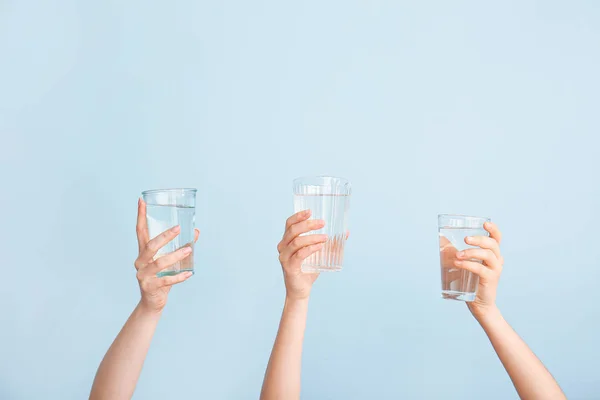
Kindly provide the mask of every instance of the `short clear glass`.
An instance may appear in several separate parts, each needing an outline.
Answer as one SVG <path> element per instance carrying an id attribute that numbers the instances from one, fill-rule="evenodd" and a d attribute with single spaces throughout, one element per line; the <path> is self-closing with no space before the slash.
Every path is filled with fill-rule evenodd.
<path id="1" fill-rule="evenodd" d="M 442 214 L 438 216 L 438 222 L 440 257 L 442 292 L 442 298 L 470 302 L 474 300 L 476 295 L 479 281 L 479 277 L 471 272 L 457 268 L 454 263 L 456 260 L 456 253 L 463 250 L 476 247 L 465 243 L 466 236 L 489 236 L 489 233 L 483 228 L 485 222 L 490 222 L 489 218 L 458 215 Z M 482 261 L 473 259 L 472 261 L 481 262 Z"/>
<path id="2" fill-rule="evenodd" d="M 327 224 L 320 230 L 312 231 L 306 234 L 328 234 L 328 240 L 322 249 L 305 259 L 301 267 L 303 272 L 338 271 L 342 269 L 345 242 L 347 238 L 347 228 L 349 204 L 351 192 L 351 186 L 349 181 L 343 178 L 323 176 L 297 178 L 293 181 L 294 197 L 294 212 L 310 209 L 312 213 L 310 219 L 322 219 Z"/>
<path id="3" fill-rule="evenodd" d="M 154 259 L 156 259 L 181 248 L 185 246 L 190 246 L 193 251 L 194 245 L 194 239 L 196 195 L 197 189 L 181 188 L 179 189 L 167 189 L 147 190 L 142 193 L 143 199 L 147 206 L 147 211 L 146 216 L 150 239 L 154 238 L 163 232 L 177 225 L 181 228 L 180 234 L 159 250 Z M 194 251 L 190 255 L 183 260 L 158 273 L 158 277 L 175 275 L 185 271 L 194 271 L 194 261 L 193 263 Z"/>

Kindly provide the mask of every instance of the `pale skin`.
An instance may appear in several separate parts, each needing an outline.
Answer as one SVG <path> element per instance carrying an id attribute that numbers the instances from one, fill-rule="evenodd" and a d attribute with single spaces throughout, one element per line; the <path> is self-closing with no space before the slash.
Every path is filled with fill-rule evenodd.
<path id="1" fill-rule="evenodd" d="M 499 248 L 502 235 L 495 223 L 487 222 L 484 226 L 491 236 L 466 237 L 465 242 L 470 245 L 479 247 L 454 253 L 453 262 L 456 267 L 467 270 L 479 276 L 479 285 L 475 300 L 467 304 L 472 314 L 484 330 L 499 358 L 511 379 L 520 398 L 524 400 L 560 400 L 567 399 L 558 384 L 550 373 L 527 345 L 504 319 L 496 304 L 496 292 L 504 261 Z M 483 263 L 469 261 L 473 259 L 479 260 Z"/>
<path id="2" fill-rule="evenodd" d="M 90 400 L 126 400 L 132 397 L 157 325 L 168 298 L 169 291 L 173 285 L 183 282 L 193 275 L 190 271 L 176 275 L 158 278 L 156 274 L 160 271 L 190 256 L 192 248 L 188 246 L 154 260 L 157 251 L 180 233 L 179 225 L 164 232 L 150 241 L 146 220 L 146 205 L 141 198 L 138 202 L 138 214 L 136 230 L 139 248 L 139 254 L 134 264 L 136 271 L 141 293 L 141 299 L 102 360 L 96 375 L 90 395 Z M 195 241 L 198 237 L 199 231 L 195 230 Z"/>
<path id="3" fill-rule="evenodd" d="M 319 234 L 300 236 L 301 234 L 322 228 L 326 223 L 321 220 L 309 220 L 310 211 L 306 210 L 295 214 L 286 221 L 285 232 L 281 241 L 277 247 L 280 262 L 282 266 L 286 291 L 286 296 L 279 328 L 265 375 L 260 400 L 296 400 L 300 398 L 301 382 L 301 364 L 302 350 L 310 293 L 313 285 L 319 275 L 318 273 L 305 273 L 301 271 L 301 264 L 304 259 L 321 249 L 327 240 L 327 236 Z"/>
<path id="4" fill-rule="evenodd" d="M 503 318 L 495 303 L 497 287 L 504 261 L 500 251 L 501 233 L 494 223 L 485 223 L 485 229 L 489 232 L 490 238 L 485 236 L 465 238 L 466 243 L 478 247 L 460 252 L 450 251 L 444 246 L 443 263 L 449 269 L 450 265 L 473 272 L 481 278 L 475 300 L 467 304 L 470 311 L 483 328 L 503 365 L 508 373 L 520 397 L 525 400 L 561 400 L 566 398 L 556 381 L 532 351 Z M 327 238 L 322 235 L 298 236 L 324 226 L 324 221 L 309 221 L 310 211 L 297 213 L 288 219 L 284 236 L 278 247 L 286 289 L 286 299 L 278 332 L 265 375 L 260 400 L 296 400 L 300 398 L 302 349 L 310 292 L 318 274 L 303 273 L 300 268 L 302 261 L 311 254 L 321 249 Z M 474 259 L 482 262 L 470 261 Z"/>

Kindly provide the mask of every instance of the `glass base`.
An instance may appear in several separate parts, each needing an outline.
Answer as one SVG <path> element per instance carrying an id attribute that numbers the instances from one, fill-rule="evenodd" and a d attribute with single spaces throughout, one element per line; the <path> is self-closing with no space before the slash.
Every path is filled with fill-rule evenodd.
<path id="1" fill-rule="evenodd" d="M 341 265 L 337 266 L 322 266 L 306 265 L 302 265 L 301 268 L 302 272 L 309 273 L 330 272 L 336 272 L 341 271 L 342 267 Z"/>
<path id="2" fill-rule="evenodd" d="M 194 270 L 192 269 L 183 269 L 179 270 L 167 270 L 157 273 L 157 277 L 174 276 L 184 272 L 190 272 L 194 273 Z"/>
<path id="3" fill-rule="evenodd" d="M 442 291 L 442 298 L 450 300 L 453 300 L 469 302 L 475 301 L 474 300 L 476 296 L 476 293 L 471 293 L 452 291 Z"/>

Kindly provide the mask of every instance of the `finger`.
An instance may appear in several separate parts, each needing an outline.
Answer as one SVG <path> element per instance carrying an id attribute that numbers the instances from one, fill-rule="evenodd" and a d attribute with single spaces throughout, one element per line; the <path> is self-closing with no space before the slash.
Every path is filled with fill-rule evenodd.
<path id="1" fill-rule="evenodd" d="M 455 249 L 455 248 L 452 244 L 446 237 L 442 236 L 440 236 L 440 251 L 444 251 L 451 248 L 451 249 Z"/>
<path id="2" fill-rule="evenodd" d="M 502 239 L 502 234 L 497 225 L 491 222 L 486 222 L 484 225 L 484 229 L 490 233 L 490 237 L 494 239 L 500 244 Z"/>
<path id="3" fill-rule="evenodd" d="M 156 237 L 149 241 L 148 241 L 139 257 L 142 262 L 150 263 L 160 248 L 161 248 L 169 242 L 174 238 L 180 233 L 180 226 L 178 225 L 166 231 L 165 231 Z"/>
<path id="4" fill-rule="evenodd" d="M 185 246 L 180 249 L 171 253 L 164 255 L 148 265 L 145 273 L 149 275 L 154 275 L 163 270 L 186 258 L 191 254 L 193 250 L 191 246 Z"/>
<path id="5" fill-rule="evenodd" d="M 311 255 L 320 250 L 323 248 L 324 244 L 320 243 L 321 244 L 315 244 L 305 247 L 302 248 L 291 256 L 301 262 Z"/>
<path id="6" fill-rule="evenodd" d="M 467 261 L 457 260 L 455 263 L 455 267 L 469 271 L 475 274 L 480 277 L 485 277 L 489 274 L 490 270 L 480 263 L 472 261 Z"/>
<path id="7" fill-rule="evenodd" d="M 286 220 L 285 230 L 287 231 L 291 226 L 297 223 L 305 220 L 309 218 L 311 214 L 311 210 L 305 210 L 298 212 L 293 215 Z"/>
<path id="8" fill-rule="evenodd" d="M 280 244 L 280 251 L 288 245 L 294 239 L 302 234 L 307 233 L 311 231 L 320 229 L 325 226 L 325 221 L 321 220 L 307 220 L 300 222 L 293 225 L 288 228 L 285 233 Z"/>
<path id="9" fill-rule="evenodd" d="M 463 276 L 464 272 L 463 270 L 459 269 L 455 266 L 452 267 L 454 268 L 444 271 L 443 280 L 445 282 L 451 282 L 455 281 L 459 279 Z"/>
<path id="10" fill-rule="evenodd" d="M 457 259 L 462 260 L 479 260 L 484 261 L 485 265 L 493 269 L 501 267 L 500 263 L 493 251 L 487 249 L 473 248 L 474 249 L 469 249 L 456 253 Z"/>
<path id="11" fill-rule="evenodd" d="M 451 284 L 456 281 L 460 279 L 464 276 L 465 272 L 463 269 L 458 268 L 453 264 L 447 268 L 442 266 L 441 274 L 442 284 L 445 289 L 449 289 Z"/>
<path id="12" fill-rule="evenodd" d="M 140 197 L 138 200 L 138 209 L 136 229 L 137 237 L 139 248 L 139 252 L 141 253 L 146 244 L 149 240 L 147 224 L 146 215 L 146 203 Z"/>
<path id="13" fill-rule="evenodd" d="M 326 242 L 329 236 L 322 234 L 316 234 L 314 235 L 300 236 L 294 239 L 290 244 L 286 246 L 281 253 L 281 259 L 287 260 L 292 255 L 302 248 L 312 245 Z"/>
<path id="14" fill-rule="evenodd" d="M 193 272 L 189 271 L 188 271 L 181 273 L 174 276 L 168 276 L 160 278 L 159 279 L 159 283 L 161 287 L 171 286 L 185 281 L 193 275 Z"/>
<path id="15" fill-rule="evenodd" d="M 471 237 L 466 237 L 464 242 L 470 245 L 475 246 L 493 251 L 497 258 L 500 259 L 501 255 L 499 244 L 495 239 L 485 236 L 475 236 Z"/>
<path id="16" fill-rule="evenodd" d="M 450 246 L 443 248 L 440 249 L 440 259 L 441 267 L 444 268 L 449 269 L 453 268 L 455 260 L 457 259 L 456 256 L 457 251 L 454 247 L 450 245 Z"/>
<path id="17" fill-rule="evenodd" d="M 197 242 L 197 241 L 199 237 L 200 233 L 199 229 L 195 228 L 197 229 L 194 229 L 195 236 L 194 241 L 194 243 Z"/>
<path id="18" fill-rule="evenodd" d="M 350 231 L 348 231 L 350 230 L 346 231 L 346 241 L 348 239 L 350 235 Z"/>

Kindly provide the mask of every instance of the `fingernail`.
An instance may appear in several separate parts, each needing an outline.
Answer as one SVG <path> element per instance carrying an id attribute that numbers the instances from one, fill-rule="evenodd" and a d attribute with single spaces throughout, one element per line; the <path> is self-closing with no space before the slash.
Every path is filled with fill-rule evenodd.
<path id="1" fill-rule="evenodd" d="M 456 252 L 456 256 L 462 258 L 464 256 L 464 252 L 462 251 L 457 253 Z"/>
<path id="2" fill-rule="evenodd" d="M 174 232 L 175 233 L 180 231 L 180 226 L 178 225 L 176 226 L 172 228 L 171 227 L 171 232 Z"/>
<path id="3" fill-rule="evenodd" d="M 456 266 L 460 266 L 464 263 L 461 261 L 457 260 L 456 262 L 455 260 L 455 264 Z"/>
<path id="4" fill-rule="evenodd" d="M 469 236 L 468 235 L 465 239 L 465 241 L 470 242 L 473 238 Z"/>
<path id="5" fill-rule="evenodd" d="M 184 254 L 188 254 L 192 252 L 192 248 L 188 246 L 187 246 L 183 248 L 182 251 Z"/>
<path id="6" fill-rule="evenodd" d="M 194 273 L 195 272 L 188 271 L 184 273 L 184 276 L 187 278 L 193 275 Z"/>
<path id="7" fill-rule="evenodd" d="M 322 220 L 318 219 L 320 220 L 315 220 L 315 224 L 320 225 L 325 225 L 325 221 L 323 220 Z"/>
<path id="8" fill-rule="evenodd" d="M 328 235 L 324 234 L 322 235 L 321 236 L 321 240 L 323 241 L 327 241 L 328 239 Z"/>

